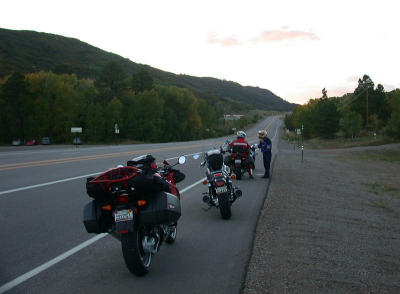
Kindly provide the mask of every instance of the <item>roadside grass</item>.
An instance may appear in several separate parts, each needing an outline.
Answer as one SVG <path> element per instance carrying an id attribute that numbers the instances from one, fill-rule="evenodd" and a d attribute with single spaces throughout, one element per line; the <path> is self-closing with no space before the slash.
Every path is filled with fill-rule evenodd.
<path id="1" fill-rule="evenodd" d="M 379 136 L 379 134 L 376 138 L 371 136 L 354 138 L 355 139 L 349 138 L 342 138 L 344 137 L 333 139 L 328 139 L 316 138 L 305 141 L 305 147 L 316 149 L 330 149 L 345 148 L 354 147 L 371 146 L 375 146 L 388 144 L 398 142 L 392 138 L 384 136 Z"/>
<path id="2" fill-rule="evenodd" d="M 384 209 L 391 213 L 392 213 L 398 217 L 399 216 L 397 212 L 393 209 L 391 208 L 389 203 L 387 201 L 383 200 L 371 200 L 370 202 L 369 200 L 369 205 L 373 207 L 378 208 Z"/>
<path id="3" fill-rule="evenodd" d="M 390 193 L 400 191 L 400 189 L 387 185 L 383 185 L 376 183 L 362 183 L 362 185 L 366 186 L 372 189 L 373 190 L 368 192 L 373 192 L 379 194 L 382 192 L 385 193 Z"/>
<path id="4" fill-rule="evenodd" d="M 363 160 L 381 160 L 391 162 L 400 162 L 400 149 L 396 149 L 392 150 L 367 150 L 355 153 L 356 158 Z"/>
<path id="5" fill-rule="evenodd" d="M 378 199 L 370 200 L 367 203 L 369 206 L 381 209 L 383 209 L 393 215 L 394 217 L 399 218 L 400 214 L 397 210 L 394 209 L 396 198 L 400 199 L 399 193 L 400 189 L 387 185 L 383 185 L 376 183 L 363 183 L 361 184 L 369 188 L 367 192 L 374 194 L 378 197 Z M 385 197 L 386 199 L 382 198 Z"/>

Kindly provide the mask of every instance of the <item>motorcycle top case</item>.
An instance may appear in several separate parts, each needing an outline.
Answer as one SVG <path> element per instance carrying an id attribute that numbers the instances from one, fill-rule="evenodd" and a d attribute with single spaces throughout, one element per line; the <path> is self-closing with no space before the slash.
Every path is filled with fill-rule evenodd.
<path id="1" fill-rule="evenodd" d="M 206 153 L 206 159 L 208 163 L 208 166 L 211 170 L 216 171 L 220 170 L 222 169 L 223 161 L 223 156 L 220 152 L 219 150 L 211 150 Z"/>
<path id="2" fill-rule="evenodd" d="M 140 222 L 146 225 L 168 224 L 167 225 L 177 222 L 181 215 L 181 208 L 180 201 L 177 196 L 170 193 L 164 192 L 160 192 L 153 195 L 148 200 L 146 205 L 140 209 L 138 217 Z"/>
<path id="3" fill-rule="evenodd" d="M 103 232 L 102 228 L 101 217 L 101 206 L 97 201 L 93 200 L 85 205 L 83 213 L 83 222 L 86 229 L 88 233 L 94 233 L 98 234 Z"/>

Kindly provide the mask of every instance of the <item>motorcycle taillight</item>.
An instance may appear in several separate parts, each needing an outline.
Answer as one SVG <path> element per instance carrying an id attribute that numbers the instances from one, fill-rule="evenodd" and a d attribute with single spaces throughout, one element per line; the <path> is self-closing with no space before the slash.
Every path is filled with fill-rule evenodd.
<path id="1" fill-rule="evenodd" d="M 128 194 L 121 194 L 117 196 L 117 202 L 120 204 L 124 204 L 128 202 Z"/>
<path id="2" fill-rule="evenodd" d="M 223 181 L 218 181 L 215 183 L 217 187 L 224 186 L 225 184 L 225 182 Z"/>

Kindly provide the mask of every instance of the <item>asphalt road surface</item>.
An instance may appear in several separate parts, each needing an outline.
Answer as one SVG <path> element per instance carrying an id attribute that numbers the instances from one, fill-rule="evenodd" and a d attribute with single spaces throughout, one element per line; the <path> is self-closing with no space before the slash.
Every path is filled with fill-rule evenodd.
<path id="1" fill-rule="evenodd" d="M 205 169 L 200 166 L 200 160 L 193 159 L 192 155 L 219 146 L 226 138 L 199 141 L 140 145 L 95 146 L 46 146 L 0 148 L 0 293 L 133 293 L 240 293 L 251 249 L 256 222 L 267 191 L 268 180 L 260 178 L 263 173 L 262 157 L 259 151 L 256 159 L 255 180 L 249 180 L 247 173 L 241 181 L 234 181 L 243 191 L 243 196 L 232 205 L 232 218 L 224 221 L 216 207 L 204 212 L 206 206 L 202 201 L 202 193 L 208 189 L 199 182 L 205 177 Z M 172 245 L 163 244 L 159 253 L 155 255 L 150 273 L 143 277 L 136 277 L 129 272 L 123 260 L 120 242 L 107 234 L 97 235 L 87 233 L 82 222 L 83 206 L 91 200 L 85 190 L 86 177 L 97 174 L 139 155 L 149 153 L 156 157 L 158 162 L 168 158 L 174 163 L 180 155 L 187 155 L 187 162 L 178 168 L 186 174 L 186 179 L 177 185 L 182 193 L 182 216 L 179 221 L 177 241 Z M 248 143 L 256 143 L 258 130 L 266 127 L 273 142 L 273 155 L 276 151 L 281 121 L 278 117 L 270 117 L 247 130 Z"/>

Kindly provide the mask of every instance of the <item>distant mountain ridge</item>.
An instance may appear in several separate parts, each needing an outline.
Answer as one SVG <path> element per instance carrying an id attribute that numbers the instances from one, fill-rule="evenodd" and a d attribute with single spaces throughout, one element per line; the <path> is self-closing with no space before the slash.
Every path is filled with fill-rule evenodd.
<path id="1" fill-rule="evenodd" d="M 222 100 L 229 101 L 235 104 L 239 104 L 248 109 L 255 109 L 286 111 L 292 111 L 297 105 L 289 103 L 268 90 L 249 86 L 244 87 L 237 83 L 209 77 L 197 77 L 186 75 L 178 75 L 141 64 L 136 63 L 113 53 L 107 52 L 77 39 L 52 34 L 29 31 L 17 31 L 0 28 L 0 78 L 16 71 L 23 73 L 28 73 L 42 70 L 47 71 L 52 71 L 56 68 L 61 66 L 68 69 L 71 73 L 75 73 L 80 77 L 95 79 L 103 66 L 109 62 L 114 61 L 121 65 L 129 75 L 136 73 L 144 68 L 154 79 L 156 83 L 172 85 L 191 89 L 198 95 L 203 97 L 214 96 Z"/>

